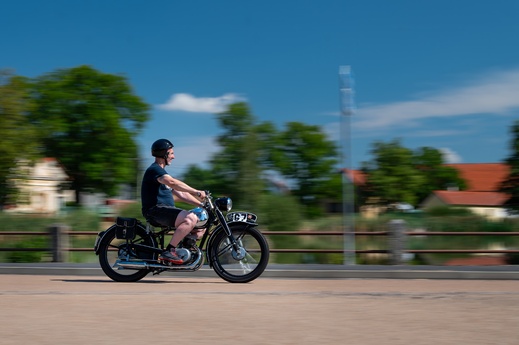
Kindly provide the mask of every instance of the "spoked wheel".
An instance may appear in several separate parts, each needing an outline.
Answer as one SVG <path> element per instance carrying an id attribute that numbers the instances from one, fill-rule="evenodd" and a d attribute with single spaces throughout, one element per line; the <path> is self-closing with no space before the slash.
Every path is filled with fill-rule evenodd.
<path id="1" fill-rule="evenodd" d="M 258 229 L 245 225 L 237 224 L 230 228 L 238 245 L 235 249 L 230 240 L 224 231 L 219 232 L 215 237 L 212 248 L 210 250 L 210 257 L 213 263 L 213 270 L 223 279 L 232 283 L 246 283 L 255 279 L 261 275 L 267 266 L 269 258 L 269 248 L 266 240 Z"/>
<path id="2" fill-rule="evenodd" d="M 136 238 L 127 242 L 123 239 L 117 239 L 115 235 L 115 225 L 106 234 L 103 238 L 99 246 L 99 260 L 101 268 L 108 277 L 117 282 L 134 282 L 140 280 L 146 276 L 150 271 L 146 269 L 138 270 L 118 268 L 116 264 L 117 260 L 134 260 L 153 259 L 153 252 L 144 252 L 135 248 L 133 244 L 140 244 L 153 247 L 153 242 L 150 236 L 146 234 L 145 230 L 140 227 L 136 227 Z"/>

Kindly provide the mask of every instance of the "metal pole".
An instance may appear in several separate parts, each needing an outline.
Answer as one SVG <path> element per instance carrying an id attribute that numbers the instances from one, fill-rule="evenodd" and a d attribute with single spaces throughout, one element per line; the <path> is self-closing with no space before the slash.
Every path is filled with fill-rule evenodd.
<path id="1" fill-rule="evenodd" d="M 354 177 L 352 172 L 351 147 L 351 117 L 354 113 L 353 92 L 353 80 L 350 66 L 340 66 L 339 71 L 339 86 L 341 102 L 340 101 L 341 115 L 341 129 L 340 133 L 341 149 L 341 163 L 346 170 L 342 172 L 342 189 L 343 194 L 342 203 L 344 235 L 344 265 L 356 265 L 355 244 L 354 209 Z"/>

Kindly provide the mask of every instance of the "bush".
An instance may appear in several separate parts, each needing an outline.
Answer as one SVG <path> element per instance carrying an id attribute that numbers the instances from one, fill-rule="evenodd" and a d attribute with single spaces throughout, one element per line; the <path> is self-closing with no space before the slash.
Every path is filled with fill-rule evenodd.
<path id="1" fill-rule="evenodd" d="M 468 209 L 466 208 L 451 207 L 445 206 L 439 206 L 437 207 L 433 207 L 424 211 L 427 216 L 445 217 L 446 216 L 469 216 L 474 214 Z"/>
<path id="2" fill-rule="evenodd" d="M 9 251 L 5 257 L 5 261 L 11 263 L 32 263 L 41 262 L 45 253 L 44 251 Z M 40 238 L 35 238 L 25 239 L 22 241 L 15 242 L 14 244 L 8 244 L 9 248 L 21 249 L 30 248 L 47 248 L 47 243 L 44 238 L 38 237 Z"/>
<path id="3" fill-rule="evenodd" d="M 70 227 L 71 230 L 78 231 L 98 231 L 102 218 L 98 213 L 92 210 L 84 208 L 77 208 L 65 214 L 64 216 L 55 218 L 55 222 L 65 224 Z"/>
<path id="4" fill-rule="evenodd" d="M 293 231 L 298 230 L 303 220 L 300 206 L 296 199 L 290 196 L 282 195 L 274 195 L 271 194 L 267 195 L 263 195 L 260 199 L 258 214 L 260 223 L 271 231 Z"/>

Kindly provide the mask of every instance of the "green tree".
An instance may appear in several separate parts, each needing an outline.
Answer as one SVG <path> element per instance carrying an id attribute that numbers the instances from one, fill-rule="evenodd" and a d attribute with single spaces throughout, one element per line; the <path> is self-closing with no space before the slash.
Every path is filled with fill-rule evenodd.
<path id="1" fill-rule="evenodd" d="M 417 192 L 424 182 L 424 177 L 418 173 L 413 163 L 413 151 L 402 146 L 400 140 L 396 139 L 388 143 L 380 142 L 374 142 L 371 153 L 375 158 L 369 162 L 364 162 L 362 170 L 367 174 L 367 193 L 366 197 L 369 199 L 377 199 L 380 203 L 385 204 L 400 202 L 405 202 L 414 205 L 418 202 Z"/>
<path id="2" fill-rule="evenodd" d="M 254 130 L 258 144 L 257 146 L 259 158 L 259 161 L 263 170 L 266 171 L 272 170 L 276 170 L 275 164 L 273 163 L 279 159 L 274 156 L 280 151 L 275 149 L 281 146 L 278 129 L 270 122 L 264 122 L 259 124 L 255 125 Z"/>
<path id="3" fill-rule="evenodd" d="M 28 124 L 26 116 L 31 104 L 27 80 L 22 77 L 13 75 L 10 71 L 0 71 L 0 206 L 13 202 L 17 195 L 16 189 L 12 182 L 11 177 L 21 178 L 16 172 L 17 167 L 20 160 L 30 161 L 36 157 L 38 143 L 35 139 L 35 135 L 34 128 Z"/>
<path id="4" fill-rule="evenodd" d="M 227 111 L 217 115 L 218 122 L 224 130 L 224 133 L 217 138 L 218 142 L 222 148 L 222 151 L 216 154 L 211 161 L 213 171 L 216 175 L 220 184 L 219 188 L 228 190 L 226 194 L 231 195 L 236 202 L 240 207 L 247 208 L 253 207 L 258 204 L 259 197 L 264 188 L 263 182 L 261 178 L 262 172 L 259 162 L 258 143 L 258 139 L 255 130 L 255 119 L 246 103 L 241 102 L 230 105 Z"/>
<path id="5" fill-rule="evenodd" d="M 399 138 L 387 143 L 381 142 L 375 142 L 371 152 L 374 157 L 372 161 L 363 163 L 362 169 L 367 176 L 367 185 L 364 192 L 364 202 L 368 199 L 375 200 L 379 203 L 386 204 L 401 202 L 406 202 L 412 205 L 416 205 L 435 190 L 441 190 L 454 185 L 460 189 L 465 189 L 466 184 L 455 169 L 444 165 L 443 156 L 439 150 L 429 147 L 422 147 L 414 152 L 407 148 L 403 147 Z"/>
<path id="6" fill-rule="evenodd" d="M 80 66 L 75 68 L 58 70 L 35 79 L 33 84 L 32 95 L 35 106 L 29 117 L 32 124 L 37 126 L 46 155 L 57 158 L 64 167 L 71 180 L 71 188 L 76 191 L 77 201 L 81 192 L 102 192 L 110 196 L 116 195 L 119 184 L 135 185 L 137 171 L 135 167 L 138 155 L 137 145 L 134 138 L 142 129 L 149 116 L 149 106 L 136 96 L 125 77 L 102 73 L 89 66 Z"/>
<path id="7" fill-rule="evenodd" d="M 512 126 L 510 131 L 512 135 L 512 138 L 510 142 L 510 146 L 511 154 L 504 162 L 509 165 L 510 171 L 506 179 L 502 182 L 500 191 L 509 195 L 509 199 L 505 203 L 506 208 L 513 214 L 519 214 L 519 120 L 516 120 Z"/>
<path id="8" fill-rule="evenodd" d="M 413 164 L 416 168 L 424 177 L 424 182 L 421 188 L 417 192 L 417 200 L 421 201 L 431 194 L 434 190 L 445 190 L 449 188 L 455 188 L 461 190 L 466 189 L 466 183 L 459 175 L 458 171 L 454 167 L 445 166 L 444 162 L 443 155 L 439 150 L 429 147 L 421 147 L 414 153 Z"/>
<path id="9" fill-rule="evenodd" d="M 337 173 L 337 152 L 336 145 L 326 137 L 319 126 L 305 124 L 297 122 L 288 122 L 284 131 L 280 132 L 272 148 L 271 158 L 274 166 L 278 171 L 295 185 L 294 193 L 305 206 L 307 215 L 318 214 L 322 212 L 321 205 L 325 198 L 331 195 L 340 197 L 341 193 L 340 186 L 340 177 Z M 329 190 L 333 186 L 338 186 L 339 190 Z"/>
<path id="10" fill-rule="evenodd" d="M 233 200 L 241 204 L 245 200 L 238 195 L 241 193 L 236 187 L 241 185 L 246 187 L 246 183 L 236 183 L 243 176 L 231 167 L 236 166 L 240 167 L 231 157 L 238 157 L 241 150 L 241 145 L 231 145 L 214 155 L 209 168 L 203 168 L 197 165 L 189 165 L 181 178 L 190 185 L 200 185 L 212 192 L 216 196 L 233 196 Z M 259 162 L 261 163 L 261 167 L 257 168 L 255 173 L 253 179 L 261 177 L 261 173 L 264 169 L 263 162 L 268 166 L 266 159 L 259 158 Z M 260 149 L 253 154 L 260 157 L 265 157 L 265 150 Z M 244 193 L 249 193 L 253 192 L 261 194 L 262 190 L 250 189 Z M 261 138 L 261 136 L 256 129 L 256 135 Z M 257 186 L 263 186 L 264 182 L 260 182 Z M 226 158 L 222 157 L 223 151 L 225 151 Z M 257 201 L 251 199 L 249 204 Z M 257 207 L 255 204 L 247 207 Z M 260 144 L 255 146 L 262 146 Z"/>
<path id="11" fill-rule="evenodd" d="M 217 138 L 222 150 L 211 159 L 211 167 L 207 170 L 195 166 L 189 167 L 183 178 L 187 181 L 196 181 L 210 187 L 212 191 L 232 196 L 240 207 L 255 208 L 260 200 L 260 196 L 267 191 L 267 176 L 270 171 L 280 173 L 288 184 L 294 188 L 293 193 L 299 201 L 305 203 L 307 214 L 322 210 L 321 203 L 330 197 L 340 201 L 341 195 L 341 178 L 336 169 L 336 149 L 334 143 L 328 139 L 318 126 L 311 126 L 296 122 L 288 123 L 285 131 L 279 132 L 271 122 L 265 122 L 257 124 L 246 103 L 237 103 L 229 106 L 228 110 L 217 115 L 219 123 L 225 132 Z"/>

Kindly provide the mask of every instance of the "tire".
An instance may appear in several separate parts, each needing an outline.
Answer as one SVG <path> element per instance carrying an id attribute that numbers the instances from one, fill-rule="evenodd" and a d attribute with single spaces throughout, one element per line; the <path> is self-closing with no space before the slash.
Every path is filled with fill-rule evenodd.
<path id="1" fill-rule="evenodd" d="M 146 269 L 139 270 L 125 269 L 118 269 L 113 267 L 117 260 L 120 252 L 129 250 L 132 254 L 130 255 L 135 259 L 153 259 L 153 253 L 143 252 L 137 252 L 131 249 L 132 248 L 131 243 L 137 243 L 149 246 L 154 246 L 154 242 L 152 239 L 143 228 L 138 226 L 136 229 L 136 236 L 133 240 L 129 241 L 127 246 L 126 240 L 118 239 L 116 237 L 115 226 L 109 228 L 99 244 L 99 259 L 100 265 L 103 271 L 108 277 L 117 282 L 135 282 L 144 278 L 150 271 Z"/>
<path id="2" fill-rule="evenodd" d="M 269 258 L 269 247 L 265 238 L 258 229 L 246 224 L 235 224 L 230 226 L 233 236 L 244 251 L 240 253 L 236 253 L 224 231 L 220 231 L 216 234 L 211 246 L 209 253 L 209 257 L 213 268 L 217 275 L 228 282 L 235 283 L 247 283 L 259 277 L 264 271 L 267 266 Z"/>

